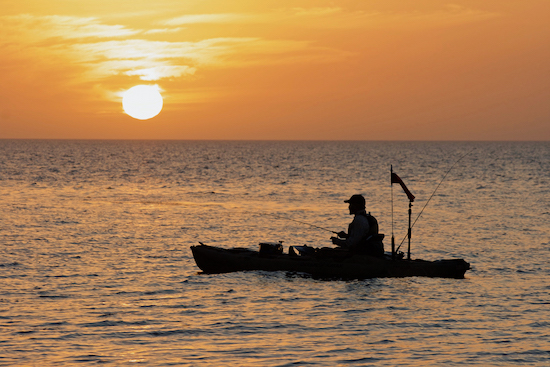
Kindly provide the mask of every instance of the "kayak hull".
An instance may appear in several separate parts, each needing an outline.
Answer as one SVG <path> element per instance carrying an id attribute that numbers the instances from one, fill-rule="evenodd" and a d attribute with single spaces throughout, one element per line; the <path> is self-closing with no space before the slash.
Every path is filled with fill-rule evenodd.
<path id="1" fill-rule="evenodd" d="M 397 259 L 393 261 L 390 256 L 378 257 L 357 254 L 351 255 L 347 252 L 333 249 L 327 249 L 310 256 L 292 256 L 288 254 L 263 254 L 257 251 L 241 248 L 226 249 L 201 244 L 197 246 L 190 246 L 197 265 L 204 273 L 211 274 L 253 270 L 294 272 L 309 274 L 314 277 L 325 278 L 356 279 L 387 277 L 410 277 L 415 276 L 453 278 L 463 278 L 466 271 L 470 268 L 470 264 L 462 259 L 454 259 L 430 261 Z"/>

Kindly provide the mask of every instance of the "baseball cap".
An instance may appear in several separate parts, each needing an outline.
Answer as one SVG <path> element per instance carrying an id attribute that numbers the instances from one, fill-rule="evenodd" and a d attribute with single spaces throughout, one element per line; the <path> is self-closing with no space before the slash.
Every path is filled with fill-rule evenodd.
<path id="1" fill-rule="evenodd" d="M 356 204 L 360 205 L 365 206 L 365 198 L 361 195 L 357 194 L 350 197 L 352 198 L 349 199 L 344 201 L 345 203 Z"/>

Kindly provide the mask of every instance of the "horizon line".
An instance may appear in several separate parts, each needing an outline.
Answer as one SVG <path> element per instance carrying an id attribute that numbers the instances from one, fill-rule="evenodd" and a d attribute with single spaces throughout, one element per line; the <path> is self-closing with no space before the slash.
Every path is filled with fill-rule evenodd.
<path id="1" fill-rule="evenodd" d="M 540 142 L 550 142 L 550 140 L 476 140 L 430 139 L 423 140 L 419 139 L 404 140 L 400 139 L 393 140 L 383 139 L 368 140 L 358 139 L 176 139 L 134 138 L 0 138 L 0 141 L 179 141 L 198 142 L 202 141 L 207 142 L 465 142 L 480 142 L 478 143 L 487 142 Z"/>

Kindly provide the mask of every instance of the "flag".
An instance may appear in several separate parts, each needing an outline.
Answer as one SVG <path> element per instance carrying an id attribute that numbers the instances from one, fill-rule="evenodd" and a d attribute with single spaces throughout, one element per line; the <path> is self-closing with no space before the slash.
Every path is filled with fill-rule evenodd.
<path id="1" fill-rule="evenodd" d="M 406 186 L 402 179 L 396 174 L 392 172 L 391 173 L 391 184 L 395 183 L 399 183 L 406 194 L 410 202 L 414 202 L 415 197 L 409 190 Z"/>

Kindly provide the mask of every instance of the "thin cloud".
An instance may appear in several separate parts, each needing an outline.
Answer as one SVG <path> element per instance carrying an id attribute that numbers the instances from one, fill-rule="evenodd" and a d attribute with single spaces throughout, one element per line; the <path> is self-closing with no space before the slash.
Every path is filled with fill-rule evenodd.
<path id="1" fill-rule="evenodd" d="M 158 80 L 163 78 L 178 77 L 195 74 L 199 67 L 239 67 L 255 64 L 269 64 L 301 61 L 304 62 L 333 60 L 344 56 L 344 54 L 334 50 L 311 47 L 308 42 L 281 40 L 266 40 L 258 38 L 215 38 L 194 42 L 169 42 L 138 40 L 112 41 L 82 44 L 77 44 L 72 47 L 73 56 L 90 65 L 96 77 L 107 77 L 114 74 L 123 74 L 131 76 L 139 76 L 143 80 Z"/>
<path id="2" fill-rule="evenodd" d="M 499 16 L 500 14 L 453 5 L 448 5 L 439 10 L 425 11 L 399 12 L 380 12 L 352 11 L 337 7 L 313 8 L 293 8 L 280 11 L 287 16 L 280 19 L 295 22 L 303 27 L 324 28 L 380 28 L 378 27 L 400 28 L 412 26 L 416 27 L 420 26 L 425 27 L 436 27 L 442 24 L 459 23 L 478 21 Z"/>
<path id="3" fill-rule="evenodd" d="M 159 80 L 165 78 L 177 78 L 188 75 L 192 75 L 196 73 L 196 68 L 185 65 L 166 65 L 158 64 L 149 68 L 143 68 L 135 70 L 126 71 L 124 74 L 130 76 L 139 76 L 141 80 L 148 81 L 154 81 Z"/>
<path id="4" fill-rule="evenodd" d="M 107 25 L 102 23 L 96 18 L 86 18 L 54 15 L 50 16 L 36 16 L 29 14 L 22 14 L 14 16 L 4 16 L 0 17 L 0 31 L 3 35 L 3 43 L 15 40 L 19 42 L 26 43 L 41 42 L 49 39 L 64 40 L 70 40 L 90 38 L 107 38 L 126 37 L 133 36 L 142 32 L 138 30 L 129 29 L 121 25 Z"/>
<path id="5" fill-rule="evenodd" d="M 158 22 L 158 24 L 169 26 L 178 26 L 183 25 L 202 24 L 225 23 L 241 23 L 244 21 L 248 22 L 256 18 L 252 15 L 231 13 L 221 13 L 219 14 L 199 14 L 185 15 L 173 18 Z"/>
<path id="6" fill-rule="evenodd" d="M 172 33 L 176 33 L 186 28 L 179 27 L 175 27 L 177 28 L 170 28 L 154 29 L 148 30 L 142 33 L 146 34 L 144 35 L 153 34 Z"/>
<path id="7" fill-rule="evenodd" d="M 244 13 L 190 14 L 172 18 L 156 23 L 163 26 L 172 27 L 185 25 L 189 27 L 200 24 L 257 24 L 287 26 L 302 28 L 336 29 L 381 28 L 432 27 L 437 27 L 441 25 L 455 24 L 479 21 L 496 17 L 501 14 L 450 4 L 437 10 L 425 11 L 393 12 L 378 12 L 358 10 L 351 11 L 340 7 L 283 8 L 267 13 Z M 166 32 L 171 28 L 165 28 Z"/>

